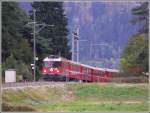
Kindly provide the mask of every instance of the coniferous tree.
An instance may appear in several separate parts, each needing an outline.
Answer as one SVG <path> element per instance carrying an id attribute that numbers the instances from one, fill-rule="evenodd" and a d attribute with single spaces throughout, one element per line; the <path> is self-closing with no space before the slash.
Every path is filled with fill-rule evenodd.
<path id="1" fill-rule="evenodd" d="M 138 6 L 137 6 L 132 9 L 132 13 L 134 16 L 132 20 L 131 19 L 131 23 L 135 24 L 141 22 L 145 23 L 144 24 L 143 27 L 139 29 L 139 33 L 141 34 L 146 33 L 144 34 L 148 34 L 148 30 L 149 16 L 149 11 L 148 2 L 144 2 L 142 3 Z"/>
<path id="2" fill-rule="evenodd" d="M 24 76 L 26 74 L 21 73 L 19 69 L 18 68 L 23 64 L 27 66 L 23 66 L 22 69 L 24 69 L 24 67 L 28 67 L 28 72 L 32 73 L 31 72 L 29 68 L 30 65 L 32 60 L 32 53 L 30 45 L 23 35 L 22 32 L 22 31 L 27 20 L 27 16 L 25 14 L 19 7 L 18 3 L 16 2 L 2 2 L 2 58 L 3 70 L 7 69 L 14 68 L 17 70 L 17 74 L 20 73 Z M 10 59 L 13 59 L 11 62 Z M 27 75 L 30 76 L 30 74 Z M 16 62 L 13 62 L 14 61 Z"/>
<path id="3" fill-rule="evenodd" d="M 40 23 L 40 24 L 42 23 L 48 25 L 54 25 L 52 26 L 47 26 L 42 30 L 39 33 L 36 37 L 37 50 L 37 54 L 40 59 L 42 59 L 48 55 L 52 54 L 57 55 L 59 55 L 66 58 L 70 58 L 70 54 L 68 45 L 68 41 L 67 37 L 68 33 L 67 26 L 67 19 L 64 13 L 63 4 L 62 2 L 34 2 L 32 5 L 33 8 L 36 9 L 36 18 L 37 24 Z M 33 18 L 33 12 L 30 13 L 32 20 Z"/>

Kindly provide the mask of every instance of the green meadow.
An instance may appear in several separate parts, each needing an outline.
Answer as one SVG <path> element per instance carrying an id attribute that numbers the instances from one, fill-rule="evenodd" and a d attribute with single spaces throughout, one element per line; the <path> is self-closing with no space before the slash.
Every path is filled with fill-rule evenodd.
<path id="1" fill-rule="evenodd" d="M 49 86 L 31 87 L 20 89 L 3 89 L 2 95 L 2 99 L 3 105 L 2 107 L 3 111 L 40 111 L 44 112 L 53 111 L 76 111 L 80 112 L 89 111 L 129 111 L 133 112 L 140 111 L 148 111 L 148 84 L 122 84 L 104 83 L 106 84 L 100 83 L 83 83 L 75 84 L 66 83 L 55 86 Z"/>

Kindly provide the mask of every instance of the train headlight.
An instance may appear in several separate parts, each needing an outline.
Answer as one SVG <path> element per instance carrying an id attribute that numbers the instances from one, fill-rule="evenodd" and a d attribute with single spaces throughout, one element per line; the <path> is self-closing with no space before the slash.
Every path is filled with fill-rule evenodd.
<path id="1" fill-rule="evenodd" d="M 59 70 L 57 70 L 57 73 L 59 73 Z"/>
<path id="2" fill-rule="evenodd" d="M 47 72 L 45 68 L 44 70 L 45 74 Z"/>

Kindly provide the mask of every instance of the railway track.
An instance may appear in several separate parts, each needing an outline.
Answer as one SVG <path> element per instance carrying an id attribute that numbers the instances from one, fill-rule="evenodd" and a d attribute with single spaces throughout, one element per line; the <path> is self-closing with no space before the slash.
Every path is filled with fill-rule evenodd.
<path id="1" fill-rule="evenodd" d="M 35 87 L 48 86 L 56 87 L 54 86 L 64 86 L 66 84 L 77 84 L 77 82 L 66 82 L 68 83 L 64 82 L 21 82 L 17 83 L 3 83 L 2 85 L 2 89 L 18 88 Z"/>

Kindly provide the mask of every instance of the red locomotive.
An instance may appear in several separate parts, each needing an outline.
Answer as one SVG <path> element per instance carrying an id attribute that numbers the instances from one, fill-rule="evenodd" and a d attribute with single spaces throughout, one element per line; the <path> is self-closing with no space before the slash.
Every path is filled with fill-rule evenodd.
<path id="1" fill-rule="evenodd" d="M 119 70 L 107 69 L 95 67 L 90 66 L 79 63 L 69 60 L 62 58 L 63 57 L 53 56 L 51 54 L 51 56 L 44 58 L 43 62 L 43 66 L 42 70 L 43 78 L 45 79 L 58 80 L 56 79 L 65 80 L 66 78 L 73 79 L 86 81 L 93 82 L 106 82 L 109 76 L 110 77 L 113 73 L 117 73 L 118 71 Z"/>

